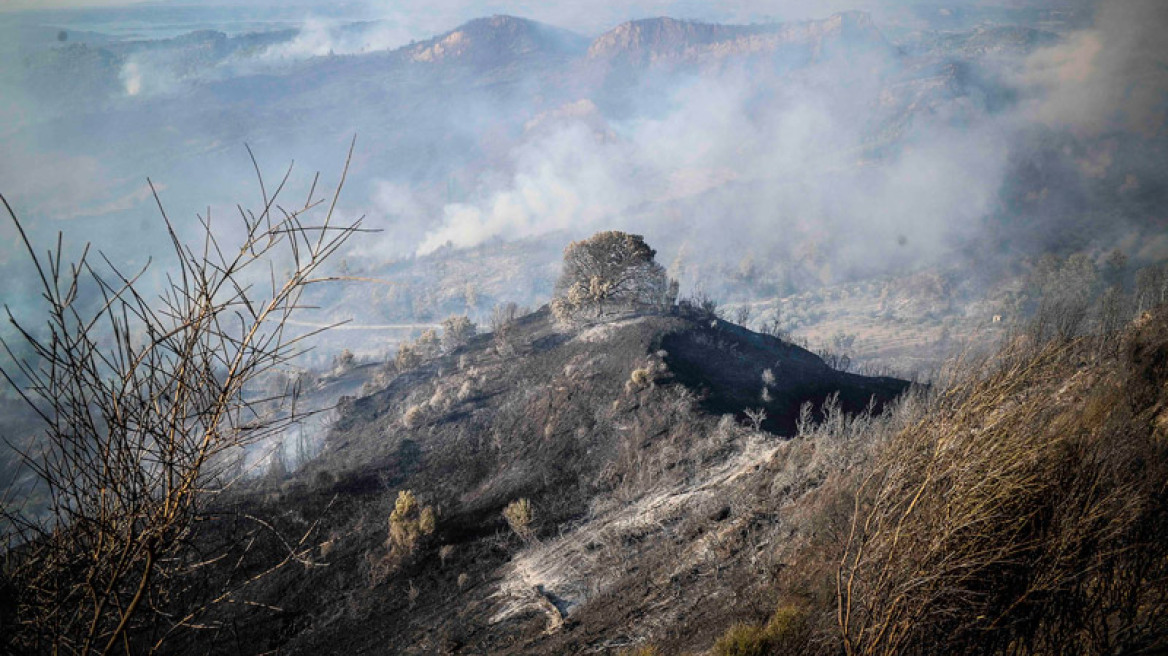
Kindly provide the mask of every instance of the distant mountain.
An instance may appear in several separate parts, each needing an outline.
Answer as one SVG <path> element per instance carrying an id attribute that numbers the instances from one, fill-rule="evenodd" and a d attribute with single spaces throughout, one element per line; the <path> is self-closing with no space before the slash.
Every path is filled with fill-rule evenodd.
<path id="1" fill-rule="evenodd" d="M 288 59 L 284 62 L 267 49 L 299 37 L 297 32 L 229 36 L 209 30 L 171 39 L 100 44 L 72 40 L 25 54 L 7 82 L 35 107 L 4 127 L 26 144 L 67 143 L 73 151 L 91 156 L 120 179 L 204 180 L 207 170 L 231 170 L 245 141 L 274 161 L 330 161 L 322 154 L 342 149 L 354 133 L 360 153 L 346 197 L 355 207 L 367 208 L 396 235 L 393 253 L 367 252 L 350 259 L 366 278 L 393 279 L 397 287 L 369 298 L 365 287 L 319 300 L 325 319 L 353 319 L 360 326 L 430 323 L 453 312 L 477 315 L 494 304 L 511 300 L 529 306 L 545 301 L 558 266 L 559 249 L 514 243 L 417 259 L 407 256 L 445 218 L 445 208 L 463 203 L 489 215 L 494 188 L 513 175 L 517 152 L 532 154 L 565 128 L 583 127 L 600 144 L 618 144 L 613 153 L 630 152 L 638 121 L 670 109 L 657 100 L 669 98 L 693 72 L 710 74 L 742 66 L 753 83 L 750 106 L 765 114 L 784 90 L 812 82 L 825 95 L 837 92 L 848 99 L 837 106 L 865 137 L 855 154 L 857 169 L 833 170 L 844 185 L 865 175 L 857 170 L 896 155 L 924 121 L 973 124 L 1020 101 L 991 59 L 999 53 L 1019 58 L 1057 38 L 1051 32 L 1009 25 L 961 31 L 917 32 L 890 42 L 867 14 L 849 11 L 823 19 L 789 24 L 720 25 L 656 17 L 622 24 L 591 41 L 576 33 L 511 15 L 477 19 L 423 42 L 395 49 Z M 1109 214 L 1117 206 L 1130 216 L 1158 216 L 1149 209 L 1164 194 L 1153 178 L 1114 164 L 1107 179 L 1088 178 L 1077 196 L 1042 200 L 1059 177 L 1077 180 L 1076 162 L 1097 149 L 1070 152 L 1051 147 L 1046 160 L 1023 157 L 1008 178 L 1008 209 L 1043 214 L 1030 222 L 1010 222 L 1009 236 L 1034 225 L 1032 244 L 1072 233 L 1046 227 L 1082 215 L 1076 235 L 1123 224 Z M 648 222 L 676 215 L 682 225 L 723 208 L 750 207 L 734 220 L 746 226 L 758 207 L 771 206 L 767 190 L 777 187 L 765 171 L 727 175 L 722 168 L 687 170 L 636 198 L 620 220 Z M 804 235 L 752 256 L 779 264 L 771 266 L 776 291 L 847 281 L 851 268 L 797 253 L 825 250 L 818 237 Z M 166 195 L 175 208 L 234 198 L 242 192 L 241 175 L 202 187 L 174 184 Z M 409 202 L 381 209 L 372 180 L 394 182 Z M 661 231 L 663 253 L 699 238 L 687 231 Z M 126 222 L 117 212 L 88 224 L 96 232 Z M 1081 211 L 1091 197 L 1117 198 L 1127 204 L 1098 204 L 1093 214 Z M 872 87 L 864 94 L 851 94 L 841 71 Z M 361 350 L 366 355 L 391 347 L 399 332 Z M 724 288 L 761 293 L 729 281 Z M 720 282 L 704 283 L 710 293 L 723 289 Z M 0 87 L 0 100 L 20 97 Z M 1132 147 L 1114 151 L 1132 161 Z M 769 199 L 756 205 L 742 202 L 744 198 Z"/>
<path id="2" fill-rule="evenodd" d="M 1026 54 L 1038 47 L 1047 46 L 1056 42 L 1058 38 L 1054 33 L 1022 26 L 992 26 L 957 32 L 922 32 L 911 35 L 902 45 L 902 53 L 912 56 L 934 56 L 974 58 L 990 55 L 1015 54 Z"/>
<path id="3" fill-rule="evenodd" d="M 476 66 L 486 68 L 503 65 L 516 58 L 531 55 L 554 57 L 574 56 L 584 52 L 587 47 L 587 39 L 572 32 L 533 21 L 511 16 L 497 15 L 487 18 L 475 19 L 449 32 L 424 42 L 401 49 L 399 53 L 412 62 L 473 62 Z"/>
<path id="4" fill-rule="evenodd" d="M 888 49 L 889 45 L 868 14 L 861 12 L 847 12 L 834 15 L 826 19 L 794 23 L 759 25 L 721 25 L 682 21 L 670 18 L 656 18 L 625 23 L 602 35 L 593 42 L 588 52 L 589 58 L 633 64 L 679 63 L 747 55 L 773 54 L 796 49 L 814 59 L 834 48 Z"/>

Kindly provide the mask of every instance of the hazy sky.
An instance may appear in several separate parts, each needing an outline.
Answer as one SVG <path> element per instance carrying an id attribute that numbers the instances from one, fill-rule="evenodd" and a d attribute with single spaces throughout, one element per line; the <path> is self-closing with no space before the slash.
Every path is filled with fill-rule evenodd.
<path id="1" fill-rule="evenodd" d="M 13 11 L 35 9 L 51 9 L 121 5 L 134 4 L 134 2 L 125 0 L 0 0 L 0 11 Z"/>

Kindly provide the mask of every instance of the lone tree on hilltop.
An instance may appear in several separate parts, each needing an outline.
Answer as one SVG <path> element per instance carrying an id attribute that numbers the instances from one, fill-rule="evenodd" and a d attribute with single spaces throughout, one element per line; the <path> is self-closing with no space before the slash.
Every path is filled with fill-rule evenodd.
<path id="1" fill-rule="evenodd" d="M 586 240 L 573 242 L 565 249 L 563 271 L 557 283 L 552 308 L 558 319 L 570 320 L 589 310 L 599 316 L 612 309 L 649 308 L 662 308 L 672 304 L 671 290 L 676 290 L 676 285 L 671 285 L 662 266 L 654 260 L 656 251 L 647 245 L 642 236 L 616 231 L 599 232 Z"/>

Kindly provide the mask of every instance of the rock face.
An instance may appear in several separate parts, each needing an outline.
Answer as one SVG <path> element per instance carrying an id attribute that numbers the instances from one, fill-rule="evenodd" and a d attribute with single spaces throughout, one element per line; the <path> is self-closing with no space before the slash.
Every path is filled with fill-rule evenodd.
<path id="1" fill-rule="evenodd" d="M 521 57 L 560 57 L 578 54 L 586 48 L 586 40 L 576 34 L 533 21 L 504 15 L 497 15 L 492 17 L 473 20 L 445 34 L 407 48 L 404 53 L 408 60 L 421 63 L 470 62 L 485 68 L 502 65 Z"/>
<path id="2" fill-rule="evenodd" d="M 845 12 L 820 20 L 785 24 L 763 25 L 718 25 L 659 18 L 627 22 L 597 38 L 588 49 L 588 56 L 594 60 L 613 61 L 630 65 L 691 63 L 740 56 L 771 55 L 797 51 L 807 57 L 818 58 L 833 48 L 887 50 L 889 46 L 868 15 L 862 12 Z"/>

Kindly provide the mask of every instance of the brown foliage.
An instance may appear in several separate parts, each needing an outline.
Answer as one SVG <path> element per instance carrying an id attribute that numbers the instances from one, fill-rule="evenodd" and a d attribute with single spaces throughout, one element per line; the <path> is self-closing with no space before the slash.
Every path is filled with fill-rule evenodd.
<path id="1" fill-rule="evenodd" d="M 855 497 L 855 512 L 837 578 L 839 628 L 847 654 L 1006 653 L 1100 654 L 1157 651 L 1165 648 L 1164 622 L 1168 608 L 1168 547 L 1162 539 L 1168 516 L 1162 491 L 1168 480 L 1168 450 L 1146 417 L 1164 402 L 1166 335 L 1163 315 L 1131 334 L 1125 357 L 1085 365 L 1086 354 L 1104 352 L 1086 339 L 1050 342 L 1038 347 L 1012 346 L 987 365 L 958 381 L 938 397 L 923 420 L 900 433 L 883 448 Z"/>

